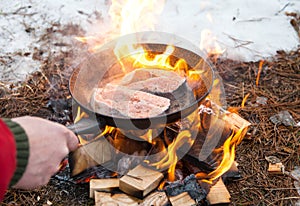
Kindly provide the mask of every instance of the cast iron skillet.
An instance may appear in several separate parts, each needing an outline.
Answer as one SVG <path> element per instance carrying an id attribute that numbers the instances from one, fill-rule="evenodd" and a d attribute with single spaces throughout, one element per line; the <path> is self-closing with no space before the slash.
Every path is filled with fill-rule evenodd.
<path id="1" fill-rule="evenodd" d="M 75 124 L 68 127 L 76 133 L 87 133 L 91 131 L 96 127 L 100 128 L 106 125 L 128 130 L 155 128 L 161 127 L 164 125 L 175 122 L 182 118 L 186 117 L 198 108 L 199 103 L 209 94 L 212 87 L 214 78 L 214 72 L 210 63 L 205 60 L 203 54 L 195 46 L 183 39 L 170 34 L 157 32 L 140 32 L 142 33 L 131 34 L 117 39 L 105 45 L 92 54 L 85 58 L 74 70 L 70 78 L 69 85 L 70 92 L 74 100 L 83 110 L 89 114 L 90 118 L 82 120 Z M 167 45 L 173 44 L 175 49 L 172 55 L 173 64 L 180 58 L 185 59 L 189 66 L 185 72 L 192 70 L 201 71 L 200 80 L 196 82 L 196 86 L 192 89 L 191 93 L 193 97 L 189 102 L 182 105 L 176 109 L 154 117 L 144 118 L 133 118 L 117 115 L 103 114 L 95 112 L 90 105 L 91 96 L 94 88 L 100 84 L 104 85 L 112 80 L 116 76 L 124 75 L 124 73 L 113 50 L 117 46 L 125 46 L 131 43 L 136 44 L 141 44 L 149 51 L 160 54 L 166 50 Z M 134 54 L 125 52 L 124 58 Z M 176 92 L 186 92 L 185 90 Z"/>

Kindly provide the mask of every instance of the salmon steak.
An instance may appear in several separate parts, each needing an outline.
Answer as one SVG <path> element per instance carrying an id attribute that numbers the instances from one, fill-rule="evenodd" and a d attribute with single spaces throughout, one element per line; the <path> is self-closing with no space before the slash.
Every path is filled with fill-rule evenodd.
<path id="1" fill-rule="evenodd" d="M 91 106 L 94 111 L 98 113 L 110 116 L 117 116 L 119 115 L 132 118 L 146 118 L 158 116 L 168 110 L 170 106 L 170 100 L 167 98 L 141 91 L 131 89 L 127 87 L 111 84 L 110 83 L 100 88 L 95 88 L 91 100 Z"/>

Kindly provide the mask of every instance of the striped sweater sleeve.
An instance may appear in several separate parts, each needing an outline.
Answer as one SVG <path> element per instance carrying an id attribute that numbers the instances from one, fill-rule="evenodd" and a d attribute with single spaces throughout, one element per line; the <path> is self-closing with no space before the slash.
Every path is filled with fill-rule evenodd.
<path id="1" fill-rule="evenodd" d="M 0 187 L 0 200 L 2 199 L 6 189 L 9 186 L 16 184 L 23 174 L 26 168 L 29 156 L 29 144 L 27 136 L 25 132 L 20 125 L 8 119 L 0 120 L 0 168 L 1 166 L 0 174 L 1 178 Z"/>

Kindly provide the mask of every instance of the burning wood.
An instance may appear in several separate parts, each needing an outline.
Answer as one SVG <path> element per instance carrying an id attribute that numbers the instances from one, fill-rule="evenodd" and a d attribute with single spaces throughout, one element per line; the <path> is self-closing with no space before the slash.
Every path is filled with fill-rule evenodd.
<path id="1" fill-rule="evenodd" d="M 131 195 L 142 199 L 143 198 L 158 186 L 163 177 L 163 174 L 157 171 L 139 165 L 135 168 L 127 173 L 127 175 L 123 176 L 120 180 L 120 190 L 121 190 L 126 193 Z"/>
<path id="2" fill-rule="evenodd" d="M 158 94 L 168 93 L 172 93 L 176 90 L 182 85 L 183 85 L 186 80 L 184 77 L 179 76 L 176 72 L 158 69 L 137 69 L 125 75 L 120 84 L 125 86 L 131 89 L 144 91 L 146 92 Z"/>
<path id="3" fill-rule="evenodd" d="M 143 161 L 143 157 L 153 153 L 152 149 L 157 147 L 159 153 L 165 149 L 170 158 L 167 162 L 167 167 L 175 162 L 172 172 L 181 168 L 176 168 L 177 156 L 181 152 L 182 143 L 187 143 L 190 145 L 197 144 L 201 147 L 206 137 L 207 130 L 203 130 L 194 118 L 199 118 L 203 122 L 208 121 L 208 127 L 214 126 L 219 128 L 217 122 L 223 123 L 219 133 L 221 137 L 216 147 L 213 151 L 212 155 L 218 155 L 215 157 L 208 157 L 216 163 L 212 168 L 210 163 L 199 161 L 199 151 L 193 147 L 190 150 L 195 152 L 192 159 L 195 161 L 195 165 L 204 165 L 198 168 L 199 171 L 192 172 L 194 177 L 188 180 L 188 174 L 182 174 L 182 178 L 186 175 L 186 178 L 170 183 L 164 188 L 169 198 L 173 205 L 181 205 L 179 198 L 184 200 L 185 205 L 204 201 L 211 185 L 214 180 L 220 177 L 231 167 L 234 160 L 234 148 L 241 140 L 245 131 L 249 125 L 247 121 L 235 114 L 227 113 L 223 111 L 221 117 L 216 115 L 212 121 L 211 114 L 199 116 L 196 111 L 194 115 L 179 121 L 173 132 L 169 126 L 165 128 L 163 133 L 157 135 L 151 131 L 125 131 L 115 128 L 108 134 L 110 144 L 115 151 L 112 150 L 115 162 L 118 162 L 118 170 L 114 170 L 120 175 L 123 170 L 126 175 L 119 179 L 119 189 L 125 193 L 128 194 L 125 199 L 130 195 L 137 198 L 152 201 L 156 199 L 162 200 L 161 196 L 151 192 L 156 188 L 163 177 L 162 173 L 153 170 L 140 165 L 131 170 L 126 174 L 127 169 L 131 169 L 126 165 L 135 165 L 139 164 Z M 219 188 L 217 193 L 220 197 L 214 194 L 215 189 L 210 189 L 210 196 L 207 196 L 211 205 L 218 201 L 224 203 L 230 201 L 230 196 L 222 181 L 213 186 Z M 110 182 L 107 185 L 100 180 L 98 185 L 91 183 L 90 196 L 95 190 L 108 191 L 118 186 L 116 185 L 112 186 Z M 192 129 L 198 132 L 195 141 L 192 141 Z M 113 195 L 108 197 L 117 204 L 118 196 Z M 192 155 L 189 153 L 184 155 L 183 160 L 191 162 L 186 158 Z M 118 151 L 123 152 L 128 155 L 118 156 Z M 153 166 L 153 160 L 148 158 L 149 164 Z M 207 184 L 207 188 L 203 188 L 200 182 Z M 130 161 L 136 162 L 136 164 L 129 164 Z M 131 136 L 137 137 L 132 140 Z M 93 149 L 99 152 L 98 148 Z M 169 178 L 171 172 L 169 168 Z M 139 139 L 146 140 L 142 142 Z M 174 143 L 174 149 L 171 147 Z M 227 157 L 230 153 L 230 158 Z M 166 158 L 163 155 L 162 159 Z"/>
<path id="4" fill-rule="evenodd" d="M 230 195 L 228 191 L 221 178 L 216 182 L 216 184 L 215 185 L 211 187 L 209 192 L 207 196 L 207 199 L 210 204 L 210 205 L 225 204 L 229 204 L 230 202 Z"/>
<path id="5" fill-rule="evenodd" d="M 134 90 L 129 89 L 125 87 L 111 84 L 107 84 L 104 88 L 96 88 L 91 100 L 91 105 L 94 110 L 99 113 L 103 114 L 112 115 L 110 114 L 126 116 L 133 118 L 144 118 L 153 117 L 163 113 L 170 107 L 170 100 L 166 98 L 155 95 L 145 92 Z"/>
<path id="6" fill-rule="evenodd" d="M 119 179 L 115 178 L 110 178 L 108 179 L 91 179 L 90 182 L 90 198 L 94 198 L 95 192 L 95 191 L 100 192 L 110 192 L 115 189 L 119 187 Z"/>
<path id="7" fill-rule="evenodd" d="M 176 196 L 169 197 L 170 203 L 171 201 L 172 206 L 181 206 L 185 205 L 187 206 L 191 206 L 196 204 L 195 200 L 192 199 L 187 192 L 184 192 Z"/>

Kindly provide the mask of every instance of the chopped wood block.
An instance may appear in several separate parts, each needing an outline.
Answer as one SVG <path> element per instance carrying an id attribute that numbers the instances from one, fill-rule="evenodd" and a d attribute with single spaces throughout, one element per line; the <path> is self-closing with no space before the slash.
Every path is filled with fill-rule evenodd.
<path id="1" fill-rule="evenodd" d="M 169 197 L 170 203 L 171 201 L 172 206 L 189 206 L 194 205 L 196 204 L 195 200 L 193 200 L 187 192 L 184 192 L 176 196 Z"/>
<path id="2" fill-rule="evenodd" d="M 269 163 L 269 165 L 268 170 L 269 174 L 283 174 L 284 172 L 284 166 L 281 162 L 279 163 L 274 163 L 276 164 Z"/>
<path id="3" fill-rule="evenodd" d="M 231 125 L 231 129 L 235 131 L 236 132 L 241 129 L 243 129 L 251 125 L 251 123 L 241 117 L 237 114 L 233 113 L 228 113 L 230 114 L 226 114 L 225 118 L 224 116 L 225 121 L 226 121 Z"/>
<path id="4" fill-rule="evenodd" d="M 150 194 L 145 198 L 144 199 L 140 205 L 141 206 L 162 206 L 167 204 L 168 203 L 168 199 L 165 193 L 166 192 L 154 192 Z"/>
<path id="5" fill-rule="evenodd" d="M 100 192 L 95 191 L 95 205 L 98 206 L 138 206 L 141 201 L 141 200 L 138 199 L 134 197 L 132 197 L 126 194 L 117 194 L 111 195 L 110 193 Z"/>
<path id="6" fill-rule="evenodd" d="M 231 197 L 229 192 L 228 191 L 221 178 L 220 178 L 216 184 L 211 187 L 209 192 L 206 198 L 210 204 L 210 205 L 221 204 L 228 204 L 230 203 L 230 199 Z"/>
<path id="7" fill-rule="evenodd" d="M 163 177 L 163 174 L 157 171 L 138 165 L 140 166 L 138 166 L 131 170 L 124 176 L 120 179 L 120 183 L 119 188 L 124 192 L 133 196 L 137 197 L 141 199 L 143 198 L 158 186 Z"/>
<path id="8" fill-rule="evenodd" d="M 112 147 L 110 143 L 104 138 L 101 138 L 89 143 L 85 145 L 80 147 L 70 155 L 70 167 L 72 176 L 74 176 L 91 167 L 110 161 L 112 158 Z"/>
<path id="9" fill-rule="evenodd" d="M 109 192 L 119 187 L 119 179 L 115 178 L 110 178 L 108 179 L 91 179 L 90 182 L 90 198 L 94 198 L 94 192 L 96 191 L 100 192 L 101 191 Z"/>

